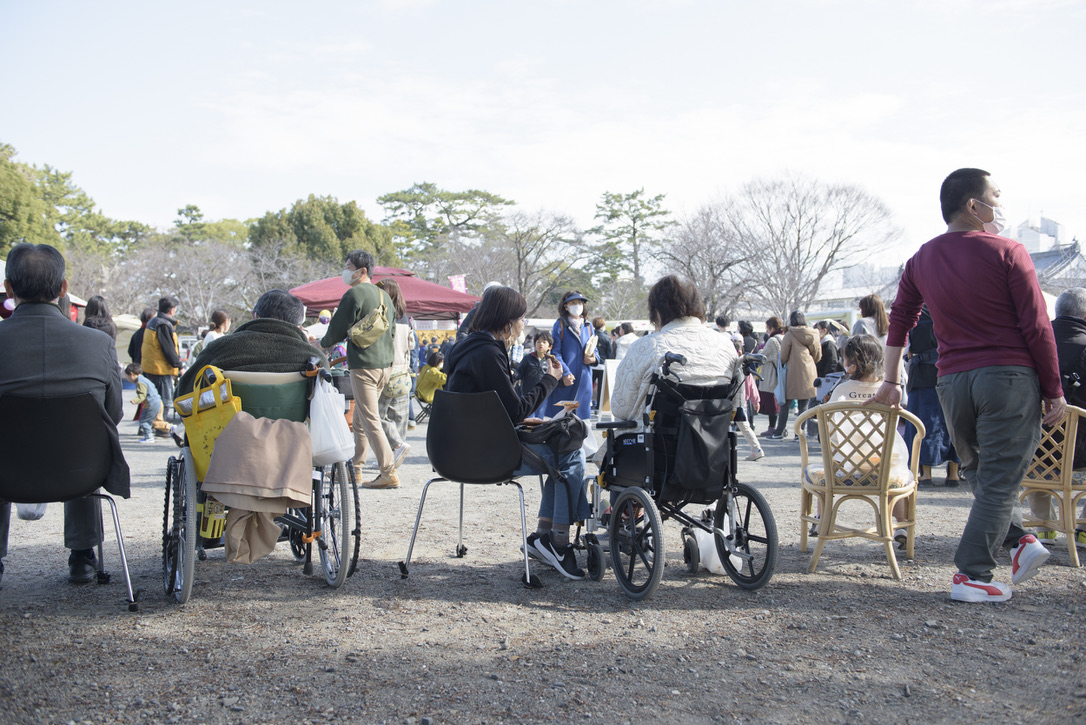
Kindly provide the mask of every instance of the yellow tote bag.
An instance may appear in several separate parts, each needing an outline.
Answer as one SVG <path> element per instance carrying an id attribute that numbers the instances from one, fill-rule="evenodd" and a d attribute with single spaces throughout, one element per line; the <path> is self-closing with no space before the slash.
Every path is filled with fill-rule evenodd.
<path id="1" fill-rule="evenodd" d="M 241 400 L 232 394 L 231 383 L 217 367 L 209 365 L 201 369 L 196 377 L 193 392 L 174 400 L 175 408 L 182 417 L 195 466 L 196 478 L 202 481 L 206 475 L 216 439 L 237 412 L 241 411 Z"/>

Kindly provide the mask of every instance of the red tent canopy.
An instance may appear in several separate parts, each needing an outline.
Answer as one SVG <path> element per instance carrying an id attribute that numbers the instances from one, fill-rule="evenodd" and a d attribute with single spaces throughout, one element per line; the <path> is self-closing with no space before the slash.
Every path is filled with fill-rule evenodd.
<path id="1" fill-rule="evenodd" d="M 419 278 L 409 270 L 377 266 L 371 279 L 375 282 L 385 278 L 393 278 L 397 282 L 406 301 L 408 314 L 417 319 L 457 319 L 459 314 L 468 312 L 479 301 L 479 297 L 458 292 L 452 289 Z M 301 300 L 311 313 L 324 309 L 334 309 L 348 288 L 339 276 L 306 283 L 289 291 Z"/>

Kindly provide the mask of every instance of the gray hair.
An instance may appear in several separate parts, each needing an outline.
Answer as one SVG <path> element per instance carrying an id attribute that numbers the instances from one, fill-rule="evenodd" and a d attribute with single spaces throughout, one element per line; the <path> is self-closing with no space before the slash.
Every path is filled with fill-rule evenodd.
<path id="1" fill-rule="evenodd" d="M 1086 319 L 1086 288 L 1078 287 L 1071 287 L 1060 294 L 1055 303 L 1055 313 L 1057 317 L 1067 316 L 1082 319 Z"/>
<path id="2" fill-rule="evenodd" d="M 253 310 L 254 316 L 258 318 L 268 318 L 281 320 L 294 325 L 301 325 L 304 320 L 305 307 L 302 301 L 290 293 L 280 289 L 275 289 L 267 291 L 259 298 Z"/>

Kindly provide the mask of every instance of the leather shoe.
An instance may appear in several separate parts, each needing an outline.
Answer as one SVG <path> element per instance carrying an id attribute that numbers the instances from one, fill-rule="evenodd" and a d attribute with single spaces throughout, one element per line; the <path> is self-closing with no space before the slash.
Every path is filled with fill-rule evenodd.
<path id="1" fill-rule="evenodd" d="M 93 549 L 74 551 L 73 550 L 69 558 L 69 582 L 79 584 L 89 583 L 94 580 L 96 573 L 96 558 Z"/>

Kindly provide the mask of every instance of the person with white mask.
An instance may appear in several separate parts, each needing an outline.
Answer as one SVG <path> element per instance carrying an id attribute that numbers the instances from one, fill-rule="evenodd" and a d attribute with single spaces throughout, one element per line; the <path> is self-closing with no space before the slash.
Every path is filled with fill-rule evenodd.
<path id="1" fill-rule="evenodd" d="M 1050 426 L 1062 418 L 1065 407 L 1055 342 L 1045 303 L 1030 255 L 1020 243 L 997 235 L 1005 228 L 1000 190 L 985 170 L 964 167 L 948 175 L 940 190 L 941 213 L 948 226 L 945 233 L 927 242 L 904 266 L 889 319 L 884 379 L 871 402 L 900 406 L 902 396 L 901 355 L 907 333 L 916 325 L 923 306 L 928 305 L 937 341 L 937 396 L 944 412 L 950 438 L 961 460 L 960 468 L 975 496 L 954 559 L 957 569 L 951 583 L 950 599 L 969 602 L 1000 602 L 1011 598 L 1011 586 L 993 580 L 1000 548 L 1010 548 L 1011 584 L 1017 585 L 1033 577 L 1050 554 L 1033 534 L 1024 532 L 1018 497 L 1020 484 L 1040 439 L 1042 421 Z"/>
<path id="2" fill-rule="evenodd" d="M 559 317 L 553 326 L 554 354 L 563 362 L 570 372 L 562 376 L 559 386 L 550 395 L 545 412 L 547 417 L 554 417 L 564 408 L 560 403 L 574 401 L 578 403 L 576 414 L 585 420 L 591 418 L 592 378 L 591 367 L 597 361 L 595 353 L 597 340 L 592 325 L 588 322 L 587 299 L 581 292 L 575 290 L 564 293 L 558 306 Z"/>

